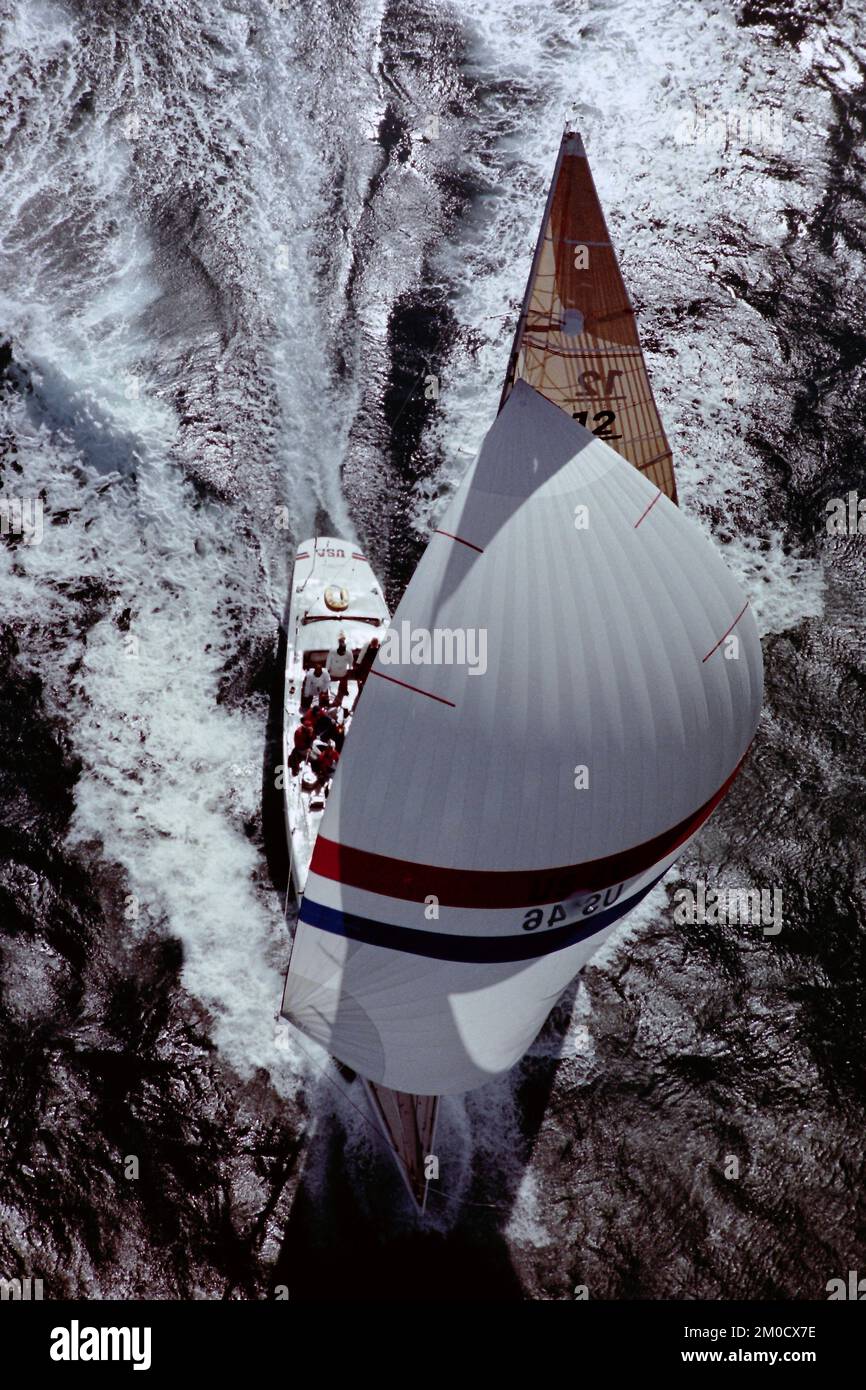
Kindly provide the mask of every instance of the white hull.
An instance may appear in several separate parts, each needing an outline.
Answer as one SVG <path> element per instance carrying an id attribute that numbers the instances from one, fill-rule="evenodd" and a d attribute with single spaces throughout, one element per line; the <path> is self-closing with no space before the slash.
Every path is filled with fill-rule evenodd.
<path id="1" fill-rule="evenodd" d="M 306 661 L 312 652 L 325 653 L 337 644 L 339 634 L 344 632 L 349 650 L 360 650 L 374 635 L 382 639 L 390 618 L 379 583 L 356 544 L 338 538 L 316 537 L 299 545 L 292 573 L 288 620 L 283 719 L 282 762 L 285 819 L 291 862 L 292 880 L 299 898 L 303 894 L 311 859 L 327 798 L 327 786 L 312 794 L 306 787 L 313 779 L 310 770 L 293 777 L 290 765 L 294 732 L 301 718 L 301 691 Z M 329 591 L 343 589 L 348 600 L 346 607 L 332 610 L 325 600 Z M 357 682 L 350 680 L 346 705 L 350 710 L 357 695 Z M 338 688 L 334 680 L 331 689 L 335 696 Z M 345 726 L 347 733 L 352 721 L 349 717 Z"/>
<path id="2" fill-rule="evenodd" d="M 313 852 L 326 805 L 329 786 L 308 790 L 315 777 L 304 767 L 294 776 L 290 764 L 294 732 L 301 718 L 302 682 L 313 652 L 322 655 L 335 646 L 342 632 L 349 649 L 356 653 L 375 636 L 383 638 L 389 622 L 389 614 L 378 581 L 356 545 L 338 538 L 318 537 L 299 546 L 292 574 L 288 622 L 283 718 L 282 769 L 285 817 L 293 883 L 299 898 L 304 893 Z M 426 1195 L 425 1160 L 432 1147 L 438 1111 L 438 1097 L 418 1097 L 380 1087 L 361 1076 L 370 1109 L 415 1203 L 423 1210 Z M 343 707 L 351 711 L 358 692 L 357 682 L 350 677 Z M 348 738 L 351 726 L 351 712 L 343 725 Z M 339 682 L 332 681 L 331 692 L 336 697 Z M 331 608 L 335 599 L 343 606 Z"/>

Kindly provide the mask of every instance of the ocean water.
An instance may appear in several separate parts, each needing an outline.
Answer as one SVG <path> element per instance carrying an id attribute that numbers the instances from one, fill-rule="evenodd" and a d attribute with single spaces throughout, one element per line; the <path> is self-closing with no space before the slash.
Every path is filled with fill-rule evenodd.
<path id="1" fill-rule="evenodd" d="M 0 1274 L 42 1276 L 48 1297 L 260 1298 L 282 1281 L 294 1297 L 565 1299 L 583 1284 L 594 1298 L 813 1298 L 863 1258 L 864 779 L 857 753 L 865 715 L 863 537 L 827 534 L 826 502 L 866 486 L 863 475 L 864 50 L 854 10 L 840 4 L 487 3 L 80 3 L 2 1 L 0 266 L 0 496 L 44 499 L 43 540 L 0 544 L 0 943 L 3 1163 Z M 320 1051 L 276 1019 L 292 921 L 273 772 L 281 622 L 293 545 L 317 528 L 356 536 L 397 602 L 441 510 L 492 420 L 564 118 L 580 128 L 639 319 L 653 384 L 673 446 L 680 496 L 747 588 L 765 641 L 766 711 L 747 769 L 692 849 L 595 958 L 519 1067 L 505 1081 L 443 1104 L 438 1141 L 443 1173 L 423 1224 L 411 1214 L 357 1092 Z M 694 879 L 783 890 L 783 931 L 674 925 L 673 892 Z"/>

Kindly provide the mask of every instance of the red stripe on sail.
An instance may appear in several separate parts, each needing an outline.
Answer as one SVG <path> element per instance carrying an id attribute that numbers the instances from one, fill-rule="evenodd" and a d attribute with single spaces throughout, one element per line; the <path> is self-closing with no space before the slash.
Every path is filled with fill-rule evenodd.
<path id="1" fill-rule="evenodd" d="M 371 674 L 385 680 L 400 686 L 415 693 L 419 693 L 431 699 L 450 706 L 456 708 L 455 703 L 447 699 L 395 678 L 386 675 L 372 667 Z"/>
<path id="2" fill-rule="evenodd" d="M 444 536 L 460 543 L 480 553 L 484 553 L 482 548 L 475 544 L 456 535 L 444 531 L 438 528 L 434 528 L 434 534 L 438 534 Z"/>
<path id="3" fill-rule="evenodd" d="M 726 631 L 711 650 L 702 659 L 702 664 L 706 662 L 715 652 L 737 624 L 744 614 L 748 606 L 748 599 L 740 612 Z"/>
<path id="4" fill-rule="evenodd" d="M 512 871 L 452 869 L 410 862 L 338 844 L 319 834 L 312 859 L 311 872 L 351 887 L 407 901 L 422 902 L 432 895 L 444 906 L 488 909 L 518 908 L 561 901 L 581 892 L 600 890 L 639 875 L 671 854 L 693 834 L 721 801 L 742 766 L 743 758 L 719 790 L 697 811 L 673 827 L 650 840 L 622 852 L 582 864 L 546 869 Z"/>
<path id="5" fill-rule="evenodd" d="M 637 522 L 633 523 L 636 530 L 655 505 L 661 495 L 662 495 L 660 490 L 646 508 Z"/>

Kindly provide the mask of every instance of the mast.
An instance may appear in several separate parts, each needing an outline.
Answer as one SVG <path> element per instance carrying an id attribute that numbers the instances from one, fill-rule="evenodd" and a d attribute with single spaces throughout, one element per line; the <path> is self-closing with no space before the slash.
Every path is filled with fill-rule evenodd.
<path id="1" fill-rule="evenodd" d="M 671 451 L 654 398 L 640 344 L 635 314 L 625 287 L 600 204 L 580 134 L 566 130 L 563 135 L 509 361 L 500 404 L 501 409 L 518 379 L 524 380 L 618 452 L 675 502 L 676 490 Z"/>

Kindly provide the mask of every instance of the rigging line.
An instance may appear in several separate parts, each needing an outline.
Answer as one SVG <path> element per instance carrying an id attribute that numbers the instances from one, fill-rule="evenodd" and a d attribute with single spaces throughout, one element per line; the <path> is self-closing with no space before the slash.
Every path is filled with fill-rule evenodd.
<path id="1" fill-rule="evenodd" d="M 387 1143 L 379 1127 L 351 1098 L 348 1094 L 335 1080 L 332 1075 L 309 1054 L 298 1036 L 298 1030 L 294 1029 L 292 1035 L 293 1041 L 297 1044 L 308 1060 L 356 1112 L 375 1134 L 381 1143 Z"/>
<path id="2" fill-rule="evenodd" d="M 337 1084 L 333 1077 L 310 1056 L 297 1034 L 295 1029 L 293 1035 L 295 1041 L 309 1061 L 356 1112 L 376 1136 L 380 1144 L 386 1148 L 391 1157 L 403 1166 L 402 1162 L 393 1145 L 387 1140 L 380 1127 L 367 1113 L 354 1103 L 347 1091 Z M 421 1210 L 420 1214 L 422 1218 L 424 1214 Z"/>
<path id="3" fill-rule="evenodd" d="M 350 1105 L 373 1132 L 381 1144 L 394 1156 L 393 1146 L 387 1141 L 380 1128 L 361 1108 L 356 1105 L 344 1088 L 337 1084 L 333 1077 L 309 1054 L 297 1034 L 297 1030 L 293 1030 L 293 1039 L 307 1058 L 307 1059 L 334 1088 L 341 1097 Z M 428 1181 L 426 1190 L 448 1201 L 470 1206 L 502 1211 L 509 1210 L 511 1205 L 475 1202 L 445 1192 L 431 1186 Z"/>
<path id="4" fill-rule="evenodd" d="M 514 1204 L 498 1204 L 472 1201 L 464 1198 L 447 1193 L 428 1184 L 427 1193 L 439 1196 L 448 1201 L 457 1202 L 463 1205 L 494 1210 L 501 1211 L 506 1211 L 511 1209 Z"/>
<path id="5" fill-rule="evenodd" d="M 394 1153 L 393 1147 L 385 1138 L 380 1128 L 351 1098 L 346 1090 L 338 1084 L 325 1068 L 320 1065 L 307 1051 L 300 1038 L 297 1030 L 293 1030 L 292 1037 L 310 1063 L 334 1088 L 337 1092 L 356 1112 L 393 1157 Z M 472 1201 L 446 1192 L 432 1186 L 428 1181 L 426 1189 L 428 1194 L 432 1193 L 447 1201 L 458 1203 L 462 1205 L 501 1211 L 509 1210 L 513 1204 L 497 1204 Z"/>
<path id="6" fill-rule="evenodd" d="M 312 577 L 315 570 L 318 550 L 318 534 L 314 536 L 313 551 L 313 558 L 311 568 L 309 573 L 303 582 L 299 587 L 300 593 L 304 590 L 308 581 Z"/>
<path id="7" fill-rule="evenodd" d="M 425 365 L 419 373 L 414 382 L 398 413 L 390 424 L 390 428 L 393 430 L 414 395 L 417 385 L 425 374 L 431 374 L 429 370 L 429 365 Z"/>

